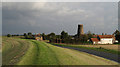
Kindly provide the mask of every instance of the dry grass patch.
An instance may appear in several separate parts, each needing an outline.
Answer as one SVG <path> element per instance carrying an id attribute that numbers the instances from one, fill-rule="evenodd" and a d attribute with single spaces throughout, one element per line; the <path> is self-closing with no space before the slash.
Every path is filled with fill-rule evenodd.
<path id="1" fill-rule="evenodd" d="M 120 50 L 118 50 L 118 46 L 120 45 L 75 45 L 78 46 L 82 46 L 87 47 L 100 48 L 101 47 L 107 49 L 112 49 L 113 50 L 120 51 Z"/>

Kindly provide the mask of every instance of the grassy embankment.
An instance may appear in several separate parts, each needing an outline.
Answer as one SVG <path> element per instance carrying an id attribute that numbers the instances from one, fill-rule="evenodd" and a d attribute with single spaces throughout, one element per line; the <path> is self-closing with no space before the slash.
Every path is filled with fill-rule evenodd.
<path id="1" fill-rule="evenodd" d="M 0 36 L 0 67 L 2 64 L 2 36 Z"/>
<path id="2" fill-rule="evenodd" d="M 3 65 L 14 65 L 12 64 L 21 65 L 115 65 L 119 63 L 110 60 L 104 59 L 104 58 L 89 54 L 82 52 L 81 52 L 74 50 L 58 47 L 44 42 L 42 41 L 29 40 L 16 38 L 10 38 L 4 37 L 3 40 Z"/>
<path id="3" fill-rule="evenodd" d="M 120 45 L 75 45 L 61 44 L 52 44 L 54 45 L 66 47 L 70 47 L 81 48 L 93 50 L 106 52 L 120 55 L 120 50 L 118 50 L 118 46 Z"/>
<path id="4" fill-rule="evenodd" d="M 20 62 L 20 59 L 26 52 L 29 47 L 30 42 L 29 44 L 29 42 L 18 38 L 14 38 L 10 37 L 11 38 L 5 37 L 3 37 L 2 40 L 2 59 L 3 57 L 2 62 L 3 65 L 9 64 L 8 65 L 16 64 L 19 60 Z"/>

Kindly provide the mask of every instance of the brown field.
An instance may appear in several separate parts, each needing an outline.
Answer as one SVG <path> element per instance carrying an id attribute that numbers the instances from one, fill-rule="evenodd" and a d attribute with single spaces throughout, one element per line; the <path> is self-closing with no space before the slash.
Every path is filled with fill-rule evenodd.
<path id="1" fill-rule="evenodd" d="M 100 47 L 107 49 L 110 49 L 120 51 L 120 48 L 119 50 L 120 46 L 118 49 L 118 46 L 120 45 L 76 45 L 78 46 L 91 47 L 99 48 Z"/>

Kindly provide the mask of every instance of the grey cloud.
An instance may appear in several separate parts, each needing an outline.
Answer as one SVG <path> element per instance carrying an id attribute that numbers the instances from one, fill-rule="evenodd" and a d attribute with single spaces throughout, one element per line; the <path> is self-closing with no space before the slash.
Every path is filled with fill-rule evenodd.
<path id="1" fill-rule="evenodd" d="M 120 0 L 3 0 L 3 2 L 118 2 Z"/>
<path id="2" fill-rule="evenodd" d="M 39 33 L 47 33 L 54 32 L 58 34 L 63 30 L 67 31 L 70 34 L 76 34 L 77 30 L 77 24 L 84 24 L 84 31 L 86 32 L 90 30 L 90 31 L 94 32 L 94 27 L 95 29 L 95 33 L 101 34 L 103 32 L 108 33 L 112 33 L 117 27 L 117 3 L 97 3 L 99 2 L 93 3 L 80 3 L 82 2 L 77 3 L 73 2 L 74 3 L 70 3 L 64 2 L 66 3 L 3 3 L 2 12 L 3 10 L 3 17 L 2 15 L 3 21 L 3 34 L 12 33 L 22 33 L 32 31 L 30 32 Z"/>

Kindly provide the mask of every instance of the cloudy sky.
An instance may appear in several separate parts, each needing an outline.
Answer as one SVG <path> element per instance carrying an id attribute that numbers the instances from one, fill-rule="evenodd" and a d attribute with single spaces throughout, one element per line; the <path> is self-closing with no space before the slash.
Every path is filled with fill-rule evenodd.
<path id="1" fill-rule="evenodd" d="M 104 33 L 112 34 L 117 28 L 118 30 L 118 3 L 116 2 L 30 2 L 23 2 L 19 3 L 15 2 L 6 2 L 2 3 L 2 30 L 3 34 L 9 34 L 7 33 L 16 34 L 20 34 L 26 32 L 41 33 L 45 33 L 47 34 L 51 32 L 55 32 L 57 34 L 61 34 L 59 33 L 63 30 L 67 32 L 72 35 L 76 34 L 77 32 L 77 28 L 78 24 L 83 24 L 84 28 L 84 32 L 91 31 L 91 32 L 99 34 Z"/>

